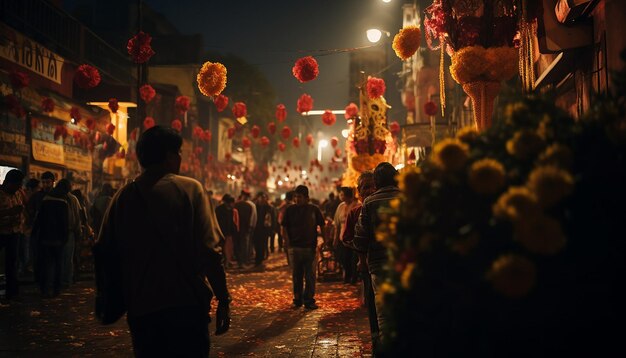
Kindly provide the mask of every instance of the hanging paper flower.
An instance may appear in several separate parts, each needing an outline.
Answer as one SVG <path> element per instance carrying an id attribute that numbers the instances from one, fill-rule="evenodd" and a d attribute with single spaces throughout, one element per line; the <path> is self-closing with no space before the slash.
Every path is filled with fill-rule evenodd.
<path id="1" fill-rule="evenodd" d="M 146 103 L 148 103 L 152 101 L 156 95 L 156 92 L 152 86 L 148 84 L 144 84 L 144 85 L 140 87 L 140 96 L 142 100 Z"/>
<path id="2" fill-rule="evenodd" d="M 398 122 L 396 121 L 394 121 L 389 124 L 389 129 L 392 135 L 395 136 L 400 132 L 401 128 Z"/>
<path id="3" fill-rule="evenodd" d="M 212 132 L 208 129 L 206 130 L 205 130 L 201 138 L 201 140 L 205 141 L 206 142 L 210 142 L 212 139 Z"/>
<path id="4" fill-rule="evenodd" d="M 335 136 L 334 136 L 330 139 L 330 143 L 333 148 L 335 148 L 338 144 L 338 138 Z"/>
<path id="5" fill-rule="evenodd" d="M 108 106 L 111 112 L 116 114 L 119 108 L 118 100 L 115 98 L 110 98 L 109 101 Z"/>
<path id="6" fill-rule="evenodd" d="M 234 127 L 230 127 L 232 128 L 228 128 L 227 133 L 228 139 L 232 139 L 234 137 L 236 130 Z"/>
<path id="7" fill-rule="evenodd" d="M 286 149 L 286 145 L 284 143 L 280 142 L 279 141 L 278 146 L 279 151 L 283 152 Z"/>
<path id="8" fill-rule="evenodd" d="M 384 80 L 379 78 L 369 76 L 367 81 L 367 85 L 366 85 L 368 96 L 371 99 L 375 99 L 380 97 L 384 95 L 386 89 Z"/>
<path id="9" fill-rule="evenodd" d="M 153 117 L 145 117 L 144 122 L 143 120 L 143 124 L 144 130 L 145 130 L 149 129 L 155 126 L 155 121 Z"/>
<path id="10" fill-rule="evenodd" d="M 55 103 L 54 100 L 48 97 L 43 97 L 41 103 L 41 107 L 43 112 L 53 112 L 55 107 Z"/>
<path id="11" fill-rule="evenodd" d="M 313 108 L 313 101 L 312 97 L 307 94 L 304 94 L 298 99 L 297 104 L 297 112 L 300 113 L 305 113 L 311 111 Z"/>
<path id="12" fill-rule="evenodd" d="M 53 134 L 55 140 L 58 140 L 61 136 L 63 139 L 67 138 L 68 134 L 69 134 L 67 128 L 63 125 L 57 125 Z"/>
<path id="13" fill-rule="evenodd" d="M 83 64 L 78 67 L 74 76 L 74 81 L 80 88 L 85 89 L 90 89 L 96 87 L 100 83 L 101 79 L 99 72 L 94 66 Z"/>
<path id="14" fill-rule="evenodd" d="M 322 116 L 322 122 L 326 125 L 330 126 L 334 124 L 336 121 L 336 117 L 334 113 L 331 112 L 333 111 L 326 109 Z"/>
<path id="15" fill-rule="evenodd" d="M 222 112 L 228 105 L 229 101 L 229 98 L 226 96 L 220 94 L 216 97 L 214 97 L 214 103 L 218 112 Z"/>
<path id="16" fill-rule="evenodd" d="M 137 141 L 138 133 L 138 128 L 136 128 L 132 130 L 130 134 L 130 140 L 133 141 Z"/>
<path id="17" fill-rule="evenodd" d="M 237 102 L 233 105 L 232 112 L 235 118 L 239 118 L 244 117 L 247 115 L 247 108 L 244 102 Z"/>
<path id="18" fill-rule="evenodd" d="M 345 108 L 345 112 L 344 116 L 346 120 L 357 116 L 359 111 L 358 107 L 355 103 L 351 103 Z"/>
<path id="19" fill-rule="evenodd" d="M 203 136 L 204 132 L 204 131 L 200 126 L 196 126 L 193 128 L 192 135 L 193 137 L 199 139 Z"/>
<path id="20" fill-rule="evenodd" d="M 300 145 L 300 139 L 298 137 L 294 137 L 292 143 L 295 148 L 298 148 Z"/>
<path id="21" fill-rule="evenodd" d="M 90 130 L 94 130 L 96 127 L 96 123 L 94 119 L 92 118 L 88 118 L 85 123 L 86 127 Z"/>
<path id="22" fill-rule="evenodd" d="M 182 114 L 188 111 L 190 106 L 191 101 L 189 97 L 185 96 L 178 96 L 175 101 L 175 108 L 178 112 Z"/>
<path id="23" fill-rule="evenodd" d="M 194 149 L 194 153 L 195 155 L 199 155 L 202 154 L 203 150 L 204 149 L 200 146 L 199 146 Z"/>
<path id="24" fill-rule="evenodd" d="M 276 131 L 276 124 L 274 122 L 270 122 L 269 124 L 268 122 L 268 132 L 273 135 Z"/>
<path id="25" fill-rule="evenodd" d="M 288 126 L 284 126 L 281 131 L 281 135 L 284 139 L 288 139 L 291 135 L 291 130 Z"/>
<path id="26" fill-rule="evenodd" d="M 287 112 L 285 107 L 284 104 L 278 104 L 276 108 L 276 118 L 279 123 L 285 120 L 287 115 Z"/>
<path id="27" fill-rule="evenodd" d="M 424 104 L 424 111 L 427 116 L 435 116 L 438 112 L 438 107 L 433 101 L 429 101 Z"/>
<path id="28" fill-rule="evenodd" d="M 147 62 L 155 53 L 151 47 L 151 41 L 152 39 L 150 35 L 141 31 L 140 32 L 127 41 L 127 50 L 133 61 L 135 63 L 141 64 Z"/>
<path id="29" fill-rule="evenodd" d="M 308 134 L 305 138 L 305 140 L 307 144 L 307 145 L 312 146 L 314 139 L 312 135 L 310 134 Z"/>
<path id="30" fill-rule="evenodd" d="M 81 137 L 81 135 L 80 131 L 73 131 L 72 136 L 74 140 L 74 142 L 78 144 L 79 141 Z"/>
<path id="31" fill-rule="evenodd" d="M 406 60 L 412 56 L 418 49 L 420 45 L 421 37 L 421 32 L 418 26 L 410 25 L 402 29 L 401 29 L 399 33 L 395 35 L 393 40 L 392 47 L 399 58 L 403 60 Z"/>
<path id="32" fill-rule="evenodd" d="M 270 141 L 268 137 L 266 136 L 264 136 L 260 138 L 259 144 L 264 147 L 268 146 L 270 143 Z"/>
<path id="33" fill-rule="evenodd" d="M 313 80 L 317 77 L 319 73 L 319 69 L 317 61 L 311 56 L 306 56 L 308 57 L 303 57 L 297 60 L 292 70 L 294 77 L 303 83 Z"/>
<path id="34" fill-rule="evenodd" d="M 208 96 L 218 96 L 225 89 L 227 81 L 227 69 L 223 64 L 216 62 L 215 63 L 207 61 L 202 66 L 197 76 L 197 80 L 198 88 L 203 95 Z"/>
<path id="35" fill-rule="evenodd" d="M 258 138 L 258 137 L 260 133 L 260 127 L 258 125 L 254 125 L 250 130 L 251 136 L 254 138 Z"/>
<path id="36" fill-rule="evenodd" d="M 175 130 L 179 132 L 183 131 L 182 130 L 182 122 L 178 119 L 174 119 L 171 123 L 171 127 Z"/>
<path id="37" fill-rule="evenodd" d="M 28 86 L 30 81 L 30 78 L 28 74 L 20 71 L 12 71 L 10 75 L 10 81 L 12 86 L 15 90 L 19 90 Z"/>
<path id="38" fill-rule="evenodd" d="M 116 126 L 111 123 L 108 123 L 105 128 L 107 134 L 112 135 L 114 132 L 116 128 Z"/>
<path id="39" fill-rule="evenodd" d="M 232 157 L 232 156 L 230 152 L 226 152 L 228 153 L 225 153 L 225 159 L 228 161 L 230 161 Z"/>
<path id="40" fill-rule="evenodd" d="M 77 123 L 81 121 L 82 117 L 81 113 L 78 107 L 73 106 L 70 110 L 70 118 L 73 119 L 74 119 L 75 123 Z"/>
<path id="41" fill-rule="evenodd" d="M 245 135 L 242 139 L 242 147 L 245 149 L 250 148 L 251 144 L 251 140 L 247 137 Z"/>

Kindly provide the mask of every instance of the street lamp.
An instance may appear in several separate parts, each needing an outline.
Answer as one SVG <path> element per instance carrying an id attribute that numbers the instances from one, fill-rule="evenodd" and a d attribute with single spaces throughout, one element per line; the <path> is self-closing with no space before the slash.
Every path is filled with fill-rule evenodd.
<path id="1" fill-rule="evenodd" d="M 322 149 L 327 147 L 329 144 L 328 140 L 323 139 L 318 142 L 318 153 L 317 158 L 320 163 L 322 159 Z"/>
<path id="2" fill-rule="evenodd" d="M 366 33 L 368 39 L 371 43 L 375 43 L 379 42 L 383 34 L 383 33 L 388 37 L 390 37 L 390 33 L 387 31 L 380 30 L 380 29 L 373 28 L 367 30 Z"/>

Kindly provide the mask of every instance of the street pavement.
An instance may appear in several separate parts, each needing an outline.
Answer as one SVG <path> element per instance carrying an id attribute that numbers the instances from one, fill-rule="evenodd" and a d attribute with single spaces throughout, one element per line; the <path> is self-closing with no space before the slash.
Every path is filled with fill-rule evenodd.
<path id="1" fill-rule="evenodd" d="M 229 287 L 233 300 L 231 307 L 232 323 L 229 332 L 220 336 L 214 336 L 215 326 L 211 324 L 211 357 L 371 357 L 371 344 L 366 310 L 361 306 L 358 296 L 358 287 L 337 282 L 318 282 L 316 297 L 320 310 L 291 309 L 291 276 L 283 253 L 277 253 L 270 256 L 263 271 L 251 269 L 227 271 Z M 93 317 L 94 284 L 92 278 L 85 274 L 80 281 L 56 299 L 41 299 L 33 283 L 22 285 L 20 299 L 0 304 L 0 357 L 132 357 L 132 348 L 129 331 L 124 319 L 111 326 L 100 326 Z"/>

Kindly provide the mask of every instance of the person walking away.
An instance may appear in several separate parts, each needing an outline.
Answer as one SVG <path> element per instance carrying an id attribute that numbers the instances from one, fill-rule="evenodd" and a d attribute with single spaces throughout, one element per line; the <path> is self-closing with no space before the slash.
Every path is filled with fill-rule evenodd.
<path id="1" fill-rule="evenodd" d="M 239 235 L 235 244 L 235 249 L 239 268 L 243 268 L 247 264 L 251 256 L 251 247 L 252 237 L 257 220 L 256 206 L 250 199 L 250 192 L 246 190 L 241 190 L 240 200 L 235 203 L 235 209 L 237 209 L 239 215 L 240 225 Z"/>
<path id="2" fill-rule="evenodd" d="M 62 288 L 69 288 L 74 281 L 74 258 L 76 246 L 76 242 L 82 237 L 81 210 L 80 204 L 78 200 L 71 192 L 71 182 L 67 179 L 62 179 L 57 183 L 57 187 L 61 186 L 61 188 L 65 195 L 65 200 L 67 200 L 69 209 L 68 220 L 68 238 L 64 246 L 62 257 L 61 282 Z"/>
<path id="3" fill-rule="evenodd" d="M 380 333 L 378 337 L 376 347 L 380 344 L 381 337 L 386 333 L 386 318 L 383 310 L 380 304 L 382 302 L 380 288 L 383 277 L 383 267 L 388 261 L 386 248 L 379 242 L 375 239 L 375 230 L 382 221 L 378 215 L 378 209 L 384 206 L 388 206 L 390 201 L 400 195 L 400 191 L 397 185 L 395 178 L 398 172 L 389 162 L 384 162 L 377 165 L 374 171 L 374 178 L 376 191 L 364 201 L 355 231 L 354 243 L 359 250 L 366 252 L 368 266 L 376 299 L 376 303 L 377 319 Z"/>
<path id="4" fill-rule="evenodd" d="M 334 228 L 332 246 L 343 269 L 344 279 L 344 283 L 355 284 L 357 280 L 356 257 L 351 250 L 345 247 L 341 241 L 341 234 L 344 229 L 347 215 L 358 203 L 355 199 L 353 189 L 349 187 L 341 187 L 339 195 L 341 202 L 338 206 L 333 221 Z"/>
<path id="5" fill-rule="evenodd" d="M 234 198 L 228 194 L 224 194 L 222 198 L 222 203 L 216 207 L 216 217 L 221 230 L 225 238 L 224 251 L 226 266 L 228 269 L 234 265 L 234 239 L 237 235 L 239 230 L 239 219 L 237 210 L 234 207 Z"/>
<path id="6" fill-rule="evenodd" d="M 257 196 L 256 206 L 257 210 L 257 221 L 254 234 L 255 254 L 255 267 L 260 268 L 267 255 L 269 237 L 273 234 L 274 217 L 273 216 L 272 208 L 268 202 L 267 197 L 262 191 Z"/>
<path id="7" fill-rule="evenodd" d="M 89 211 L 89 215 L 91 222 L 91 226 L 95 231 L 96 236 L 99 233 L 102 221 L 105 213 L 115 192 L 113 188 L 109 183 L 104 183 L 98 195 L 94 200 L 92 205 Z"/>
<path id="8" fill-rule="evenodd" d="M 36 213 L 35 210 L 30 211 L 29 208 L 33 195 L 37 193 L 41 190 L 41 183 L 39 179 L 31 178 L 25 183 L 25 204 L 24 219 L 23 236 L 19 243 L 18 274 L 23 274 L 32 273 L 33 244 L 33 240 L 31 240 L 32 233 L 32 229 Z"/>
<path id="9" fill-rule="evenodd" d="M 71 194 L 77 198 L 79 203 L 80 221 L 81 232 L 75 243 L 75 246 L 73 260 L 74 282 L 78 281 L 81 269 L 81 259 L 85 247 L 89 247 L 89 241 L 93 236 L 93 230 L 90 225 L 87 210 L 87 203 L 85 198 L 80 189 L 71 190 Z"/>
<path id="10" fill-rule="evenodd" d="M 94 247 L 99 258 L 96 262 L 97 268 L 103 253 L 112 253 L 112 257 L 120 257 L 112 264 L 117 264 L 124 279 L 121 283 L 127 310 L 127 320 L 131 334 L 134 353 L 136 357 L 208 357 L 210 342 L 208 327 L 211 297 L 215 294 L 218 300 L 216 334 L 222 334 L 229 329 L 230 321 L 229 306 L 230 300 L 221 256 L 215 248 L 219 240 L 219 229 L 210 216 L 208 199 L 201 183 L 194 179 L 178 175 L 181 161 L 182 137 L 172 129 L 156 126 L 145 131 L 140 137 L 136 145 L 136 153 L 143 172 L 134 181 L 126 185 L 115 194 L 104 218 L 99 238 Z M 101 281 L 97 280 L 100 289 Z"/>
<path id="11" fill-rule="evenodd" d="M 0 187 L 0 248 L 4 248 L 5 254 L 5 267 L 4 271 L 6 279 L 6 283 L 5 298 L 10 300 L 16 297 L 19 293 L 18 272 L 18 252 L 19 238 L 23 235 L 24 215 L 25 210 L 22 193 L 19 192 L 24 178 L 24 174 L 20 170 L 12 169 L 6 175 Z"/>
<path id="12" fill-rule="evenodd" d="M 324 225 L 324 218 L 322 213 L 318 207 L 309 203 L 309 195 L 308 188 L 303 185 L 298 185 L 295 190 L 294 194 L 295 204 L 287 208 L 281 225 L 285 227 L 285 238 L 292 268 L 293 293 L 294 297 L 293 302 L 293 308 L 299 308 L 304 304 L 305 308 L 310 309 L 317 309 L 318 307 L 315 302 L 315 291 L 316 277 L 314 267 L 314 260 L 316 255 L 317 237 L 317 228 L 323 229 Z M 303 289 L 303 280 L 305 281 L 304 290 Z"/>
<path id="13" fill-rule="evenodd" d="M 289 259 L 287 243 L 285 239 L 284 227 L 280 224 L 283 222 L 285 213 L 287 208 L 293 204 L 294 191 L 290 191 L 285 194 L 285 200 L 279 208 L 278 211 L 278 223 L 280 227 L 278 230 L 279 234 L 278 241 L 279 239 L 279 246 L 280 250 L 284 250 L 285 251 L 288 263 L 289 265 Z"/>

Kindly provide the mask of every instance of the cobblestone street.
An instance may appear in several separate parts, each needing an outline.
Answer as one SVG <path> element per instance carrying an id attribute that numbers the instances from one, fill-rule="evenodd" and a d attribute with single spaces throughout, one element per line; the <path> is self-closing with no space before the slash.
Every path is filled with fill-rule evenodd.
<path id="1" fill-rule="evenodd" d="M 231 307 L 232 321 L 230 332 L 221 336 L 212 336 L 211 357 L 258 356 L 263 357 L 371 357 L 371 347 L 366 310 L 359 305 L 358 287 L 336 282 L 318 282 L 316 296 L 320 309 L 313 311 L 291 309 L 291 278 L 283 253 L 271 255 L 263 272 L 231 270 L 227 272 L 229 286 L 233 300 Z M 55 299 L 42 300 L 33 283 L 24 283 L 19 300 L 0 305 L 0 357 L 49 357 L 53 356 L 72 357 L 132 356 L 130 336 L 124 319 L 112 326 L 99 326 L 93 318 L 94 287 L 92 278 L 85 278 Z M 210 331 L 216 330 L 212 322 Z"/>

